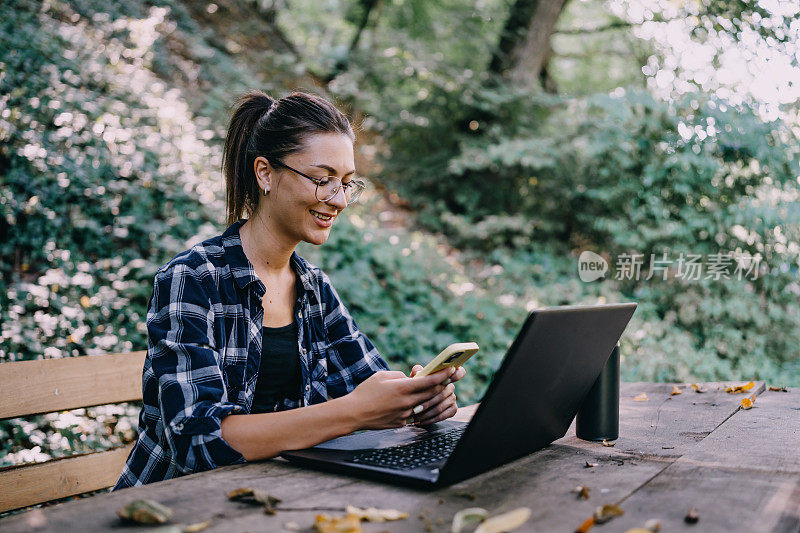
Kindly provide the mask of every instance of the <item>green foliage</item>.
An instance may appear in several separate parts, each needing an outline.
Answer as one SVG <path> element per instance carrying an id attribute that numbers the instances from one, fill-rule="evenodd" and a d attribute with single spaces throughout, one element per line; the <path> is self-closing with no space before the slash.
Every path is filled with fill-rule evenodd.
<path id="1" fill-rule="evenodd" d="M 699 93 L 671 103 L 657 100 L 645 92 L 631 89 L 579 99 L 558 99 L 533 93 L 525 98 L 495 85 L 473 82 L 464 90 L 448 94 L 431 89 L 440 99 L 419 101 L 408 112 L 430 122 L 420 126 L 389 119 L 386 136 L 392 144 L 392 156 L 384 161 L 389 182 L 421 210 L 420 220 L 432 229 L 443 230 L 450 240 L 475 259 L 505 248 L 510 252 L 495 264 L 508 268 L 531 250 L 552 250 L 571 258 L 560 273 L 576 277 L 577 253 L 588 248 L 613 260 L 623 253 L 641 254 L 644 262 L 641 280 L 605 280 L 611 301 L 638 300 L 640 325 L 629 328 L 629 375 L 642 379 L 729 379 L 733 376 L 771 378 L 790 376 L 796 366 L 800 308 L 797 302 L 800 229 L 797 204 L 800 143 L 782 122 L 763 122 L 751 106 L 735 106 Z M 678 277 L 646 279 L 651 254 L 677 261 L 681 254 L 698 254 L 706 260 L 721 253 L 731 262 L 723 279 L 682 280 Z M 733 255 L 758 258 L 761 266 L 745 279 L 738 279 Z M 474 119 L 479 127 L 470 130 L 458 126 Z M 517 267 L 532 274 L 535 265 Z M 588 289 L 573 294 L 578 302 Z"/>
<path id="2" fill-rule="evenodd" d="M 129 350 L 146 344 L 142 324 L 155 270 L 197 236 L 222 207 L 216 195 L 220 188 L 208 172 L 207 158 L 216 154 L 201 137 L 207 136 L 202 117 L 194 121 L 175 89 L 170 89 L 143 66 L 149 59 L 149 45 L 168 10 L 154 7 L 136 19 L 126 19 L 121 12 L 116 25 L 96 13 L 94 24 L 81 27 L 63 21 L 80 18 L 67 4 L 53 4 L 51 13 L 39 13 L 36 3 L 18 2 L 4 20 L 0 40 L 0 91 L 4 96 L 0 121 L 2 184 L 0 191 L 0 253 L 9 260 L 0 261 L 2 333 L 0 361 Z"/>

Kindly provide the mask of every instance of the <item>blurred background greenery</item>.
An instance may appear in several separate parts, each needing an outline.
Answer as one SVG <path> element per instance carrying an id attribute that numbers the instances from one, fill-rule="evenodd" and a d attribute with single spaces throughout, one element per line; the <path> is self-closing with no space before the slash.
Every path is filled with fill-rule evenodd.
<path id="1" fill-rule="evenodd" d="M 800 385 L 799 168 L 800 22 L 796 3 L 779 1 L 565 0 L 128 0 L 5 0 L 0 35 L 0 362 L 146 349 L 145 315 L 156 269 L 182 250 L 225 229 L 224 190 L 220 164 L 229 104 L 244 90 L 257 87 L 279 98 L 298 88 L 330 97 L 358 123 L 357 168 L 370 179 L 364 201 L 346 211 L 324 247 L 302 246 L 301 253 L 326 270 L 359 324 L 395 368 L 406 371 L 452 342 L 474 340 L 483 347 L 458 390 L 460 404 L 477 401 L 529 309 L 552 305 L 636 301 L 640 306 L 622 339 L 623 379 L 654 381 L 765 379 L 780 385 Z M 135 438 L 137 404 L 81 410 L 0 422 L 0 467 L 117 445 Z M 673 265 L 666 276 L 650 268 L 650 256 L 677 260 L 680 254 L 756 258 L 749 276 L 736 276 L 734 259 L 722 278 L 682 279 Z M 622 254 L 643 254 L 642 277 L 583 282 L 578 278 L 578 254 L 591 249 L 613 263 Z"/>

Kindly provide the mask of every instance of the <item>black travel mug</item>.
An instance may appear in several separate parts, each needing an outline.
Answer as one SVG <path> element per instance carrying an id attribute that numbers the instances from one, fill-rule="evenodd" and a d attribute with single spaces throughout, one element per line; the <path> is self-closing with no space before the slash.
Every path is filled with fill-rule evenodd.
<path id="1" fill-rule="evenodd" d="M 590 441 L 615 440 L 619 437 L 619 393 L 620 371 L 620 345 L 617 343 L 603 369 L 585 398 L 576 416 L 576 436 L 581 439 Z"/>

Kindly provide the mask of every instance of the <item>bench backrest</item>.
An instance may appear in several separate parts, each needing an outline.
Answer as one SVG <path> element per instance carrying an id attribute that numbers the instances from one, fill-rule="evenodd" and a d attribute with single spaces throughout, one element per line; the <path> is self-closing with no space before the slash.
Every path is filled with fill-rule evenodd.
<path id="1" fill-rule="evenodd" d="M 146 351 L 128 353 L 0 363 L 0 419 L 5 419 L 142 399 L 142 373 Z M 118 479 L 132 444 L 103 452 L 75 455 L 40 463 L 0 468 L 0 512 L 113 486 Z"/>

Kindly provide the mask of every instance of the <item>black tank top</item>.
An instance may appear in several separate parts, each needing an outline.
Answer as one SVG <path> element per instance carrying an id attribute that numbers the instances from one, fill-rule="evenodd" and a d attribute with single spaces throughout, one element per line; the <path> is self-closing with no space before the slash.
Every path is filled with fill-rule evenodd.
<path id="1" fill-rule="evenodd" d="M 297 324 L 293 322 L 286 326 L 275 328 L 263 326 L 261 359 L 255 392 L 251 408 L 251 413 L 271 412 L 278 410 L 284 399 L 299 400 L 301 387 L 300 380 L 301 375 L 299 357 Z"/>

